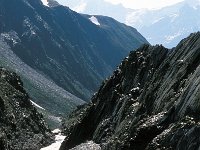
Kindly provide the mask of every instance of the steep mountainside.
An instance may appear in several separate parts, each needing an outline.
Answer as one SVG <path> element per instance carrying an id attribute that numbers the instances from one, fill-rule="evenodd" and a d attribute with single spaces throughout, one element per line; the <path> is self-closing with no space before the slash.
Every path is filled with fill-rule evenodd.
<path id="1" fill-rule="evenodd" d="M 200 9 L 200 0 L 180 0 L 180 2 L 174 1 L 174 4 L 166 7 L 154 9 L 130 9 L 126 8 L 121 5 L 116 5 L 112 4 L 105 0 L 95 0 L 95 4 L 93 0 L 67 0 L 62 3 L 79 12 L 83 13 L 109 16 L 114 18 L 121 22 L 125 23 L 137 29 L 152 45 L 158 43 L 170 48 L 176 46 L 180 41 L 182 39 L 190 35 L 190 33 L 200 31 L 200 23 L 199 19 Z"/>
<path id="2" fill-rule="evenodd" d="M 99 20 L 99 25 L 95 24 L 92 20 L 65 7 L 54 3 L 49 4 L 50 7 L 46 6 L 39 0 L 13 0 L 11 4 L 8 0 L 0 0 L 0 32 L 15 54 L 23 60 L 27 64 L 52 80 L 59 86 L 82 99 L 88 100 L 91 95 L 97 88 L 101 80 L 110 73 L 112 70 L 131 49 L 139 47 L 142 44 L 147 42 L 136 30 L 112 19 L 107 18 Z M 99 17 L 92 17 L 97 19 Z"/>
<path id="3" fill-rule="evenodd" d="M 119 4 L 115 5 L 107 1 L 103 0 L 95 0 L 95 2 L 92 0 L 66 0 L 68 1 L 57 0 L 63 3 L 62 4 L 69 7 L 73 10 L 77 12 L 82 13 L 96 15 L 100 15 L 109 16 L 116 19 L 121 22 L 125 22 L 126 15 L 130 12 L 134 10 L 130 9 L 125 8 L 122 4 Z"/>
<path id="4" fill-rule="evenodd" d="M 20 58 L 16 56 L 8 45 L 4 40 L 6 40 L 2 37 L 0 37 L 0 66 L 2 66 L 17 73 L 21 77 L 24 82 L 24 87 L 30 96 L 32 100 L 33 101 L 43 107 L 43 109 L 37 109 L 43 113 L 45 118 L 48 122 L 51 127 L 54 128 L 59 126 L 61 119 L 59 118 L 67 113 L 71 112 L 76 106 L 84 103 L 84 101 L 83 101 L 78 98 L 57 85 L 55 83 L 48 79 L 43 75 L 39 73 L 23 62 Z M 55 109 L 52 109 L 52 105 L 53 107 Z"/>
<path id="5" fill-rule="evenodd" d="M 42 115 L 38 113 L 31 103 L 28 95 L 24 89 L 23 84 L 18 76 L 14 73 L 6 71 L 3 67 L 0 70 L 0 128 L 0 149 L 3 150 L 38 150 L 45 145 L 49 144 L 52 140 L 51 139 L 51 134 L 43 119 Z"/>
<path id="6" fill-rule="evenodd" d="M 132 51 L 128 57 L 124 59 L 119 67 L 110 78 L 104 81 L 98 92 L 92 99 L 91 103 L 78 108 L 65 122 L 64 127 L 64 132 L 67 137 L 61 146 L 61 150 L 66 150 L 84 142 L 92 140 L 101 146 L 101 149 L 112 150 L 143 150 L 168 149 L 195 150 L 199 148 L 200 142 L 199 138 L 200 126 L 199 111 L 200 101 L 200 33 L 195 33 L 180 42 L 176 48 L 169 50 L 160 45 L 154 46 L 144 45 L 136 51 Z"/>

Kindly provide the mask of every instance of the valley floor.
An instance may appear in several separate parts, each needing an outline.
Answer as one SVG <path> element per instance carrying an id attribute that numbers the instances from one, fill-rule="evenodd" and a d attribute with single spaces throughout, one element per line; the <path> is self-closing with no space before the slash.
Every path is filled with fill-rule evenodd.
<path id="1" fill-rule="evenodd" d="M 55 134 L 55 142 L 48 146 L 43 148 L 40 149 L 42 150 L 59 150 L 60 147 L 62 142 L 63 142 L 66 136 L 63 136 L 61 133 L 60 129 L 56 129 L 51 132 L 54 134 Z"/>
<path id="2" fill-rule="evenodd" d="M 48 146 L 40 149 L 41 150 L 59 150 L 61 145 L 64 140 L 66 136 L 64 136 L 61 134 L 61 130 L 60 129 L 56 129 L 51 132 L 54 134 L 55 134 L 55 142 Z M 101 150 L 101 148 L 99 144 L 97 144 L 92 141 L 88 141 L 88 142 L 81 144 L 69 150 Z"/>

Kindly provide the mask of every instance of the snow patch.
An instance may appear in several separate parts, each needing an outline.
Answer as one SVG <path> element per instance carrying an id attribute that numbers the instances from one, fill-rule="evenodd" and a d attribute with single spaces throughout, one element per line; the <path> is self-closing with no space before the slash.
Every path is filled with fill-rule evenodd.
<path id="1" fill-rule="evenodd" d="M 100 24 L 98 20 L 95 16 L 93 16 L 88 19 L 93 23 L 97 25 L 101 25 Z"/>
<path id="2" fill-rule="evenodd" d="M 164 20 L 164 17 L 160 17 L 162 18 L 159 18 L 152 22 L 152 25 L 162 20 L 163 18 Z"/>
<path id="3" fill-rule="evenodd" d="M 51 132 L 54 134 L 58 134 L 61 133 L 61 130 L 59 129 L 55 129 Z"/>
<path id="4" fill-rule="evenodd" d="M 37 104 L 31 100 L 30 100 L 33 105 L 43 110 L 45 110 L 45 109 Z"/>
<path id="5" fill-rule="evenodd" d="M 43 4 L 44 5 L 49 7 L 48 2 L 48 0 L 41 0 Z"/>
<path id="6" fill-rule="evenodd" d="M 66 137 L 66 136 L 61 135 L 61 133 L 60 129 L 56 129 L 51 132 L 58 135 L 55 135 L 55 143 L 53 143 L 50 145 L 46 147 L 39 149 L 42 150 L 59 150 L 60 147 L 62 142 L 63 142 Z"/>

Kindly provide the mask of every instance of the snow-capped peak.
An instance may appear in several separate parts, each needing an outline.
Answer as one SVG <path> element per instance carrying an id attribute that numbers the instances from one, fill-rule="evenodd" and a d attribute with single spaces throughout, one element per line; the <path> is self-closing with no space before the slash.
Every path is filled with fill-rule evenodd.
<path id="1" fill-rule="evenodd" d="M 101 25 L 100 24 L 98 20 L 95 16 L 91 16 L 89 19 L 91 22 L 97 25 Z"/>
<path id="2" fill-rule="evenodd" d="M 43 4 L 44 5 L 49 7 L 48 2 L 49 4 L 48 0 L 41 0 Z"/>

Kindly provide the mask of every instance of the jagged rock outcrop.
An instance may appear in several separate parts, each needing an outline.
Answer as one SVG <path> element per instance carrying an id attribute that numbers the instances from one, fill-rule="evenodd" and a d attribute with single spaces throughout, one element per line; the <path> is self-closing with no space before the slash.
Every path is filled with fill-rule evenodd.
<path id="1" fill-rule="evenodd" d="M 110 78 L 104 81 L 98 92 L 94 95 L 90 104 L 80 107 L 73 113 L 69 117 L 64 124 L 64 132 L 67 136 L 60 149 L 61 150 L 66 150 L 89 140 L 101 145 L 101 149 L 106 150 L 141 150 L 146 149 L 150 150 L 161 149 L 169 149 L 194 150 L 199 148 L 200 142 L 199 136 L 200 128 L 200 118 L 199 120 L 200 103 L 200 33 L 190 34 L 189 37 L 181 41 L 177 47 L 171 50 L 166 49 L 162 46 L 153 46 L 145 45 L 137 50 L 130 53 L 129 57 L 125 58 L 119 67 Z"/>
<path id="2" fill-rule="evenodd" d="M 38 113 L 31 103 L 28 95 L 24 89 L 23 84 L 20 79 L 15 73 L 9 72 L 3 68 L 0 68 L 0 125 L 0 149 L 3 150 L 38 150 L 45 145 L 49 144 L 52 140 L 50 131 L 46 125 L 41 114 Z"/>

